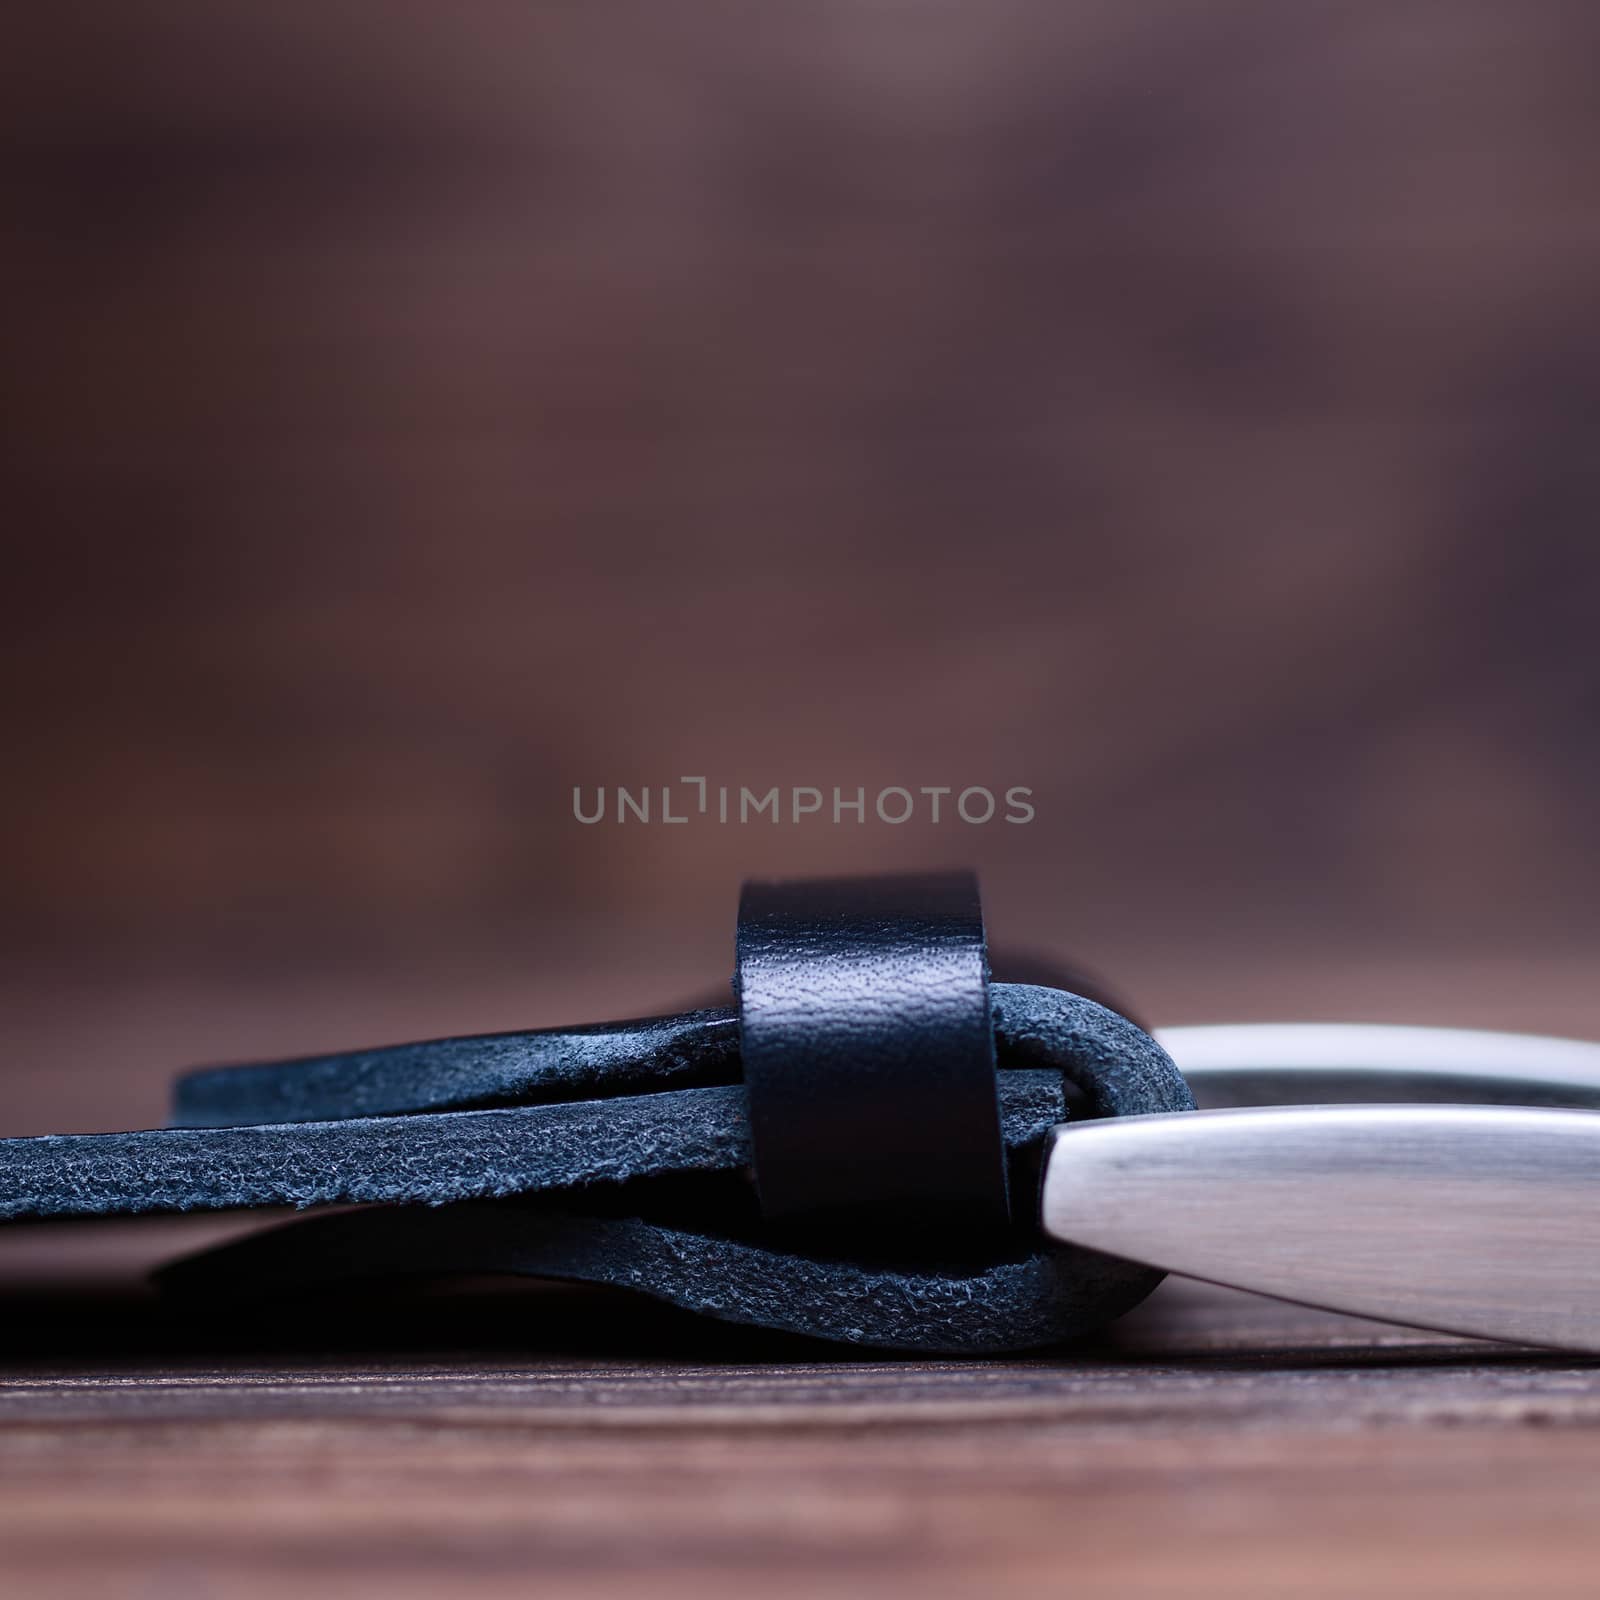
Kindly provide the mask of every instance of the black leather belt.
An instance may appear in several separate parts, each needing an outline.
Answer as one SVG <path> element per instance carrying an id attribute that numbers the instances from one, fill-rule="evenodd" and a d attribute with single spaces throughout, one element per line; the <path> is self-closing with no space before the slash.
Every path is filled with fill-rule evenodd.
<path id="1" fill-rule="evenodd" d="M 443 1040 L 272 1064 L 203 1070 L 178 1081 L 172 1125 L 155 1131 L 0 1140 L 0 1219 L 343 1204 L 362 1208 L 288 1223 L 163 1270 L 169 1292 L 249 1298 L 370 1276 L 496 1271 L 622 1286 L 719 1318 L 856 1343 L 923 1351 L 992 1352 L 1047 1345 L 1090 1331 L 1142 1299 L 1162 1276 L 1151 1267 L 1041 1240 L 1036 1220 L 1037 1159 L 1049 1129 L 1072 1118 L 1180 1111 L 1194 1104 L 1182 1078 L 1154 1039 L 1112 1009 L 1058 988 L 990 981 L 975 881 L 960 875 L 747 886 L 738 931 L 737 1006 L 608 1025 Z"/>
<path id="2" fill-rule="evenodd" d="M 1600 1282 L 1591 1265 L 1600 1219 L 1600 1045 L 1445 1030 L 1275 1025 L 1166 1031 L 1208 1108 L 1191 1115 L 1190 1089 L 1159 1042 L 1112 1008 L 1058 986 L 990 981 L 974 880 L 950 876 L 747 886 L 740 912 L 736 1006 L 594 1027 L 447 1040 L 189 1075 L 178 1083 L 173 1126 L 153 1132 L 0 1140 L 0 1219 L 283 1206 L 355 1206 L 267 1230 L 162 1270 L 170 1293 L 250 1301 L 373 1277 L 496 1271 L 620 1286 L 729 1321 L 908 1351 L 983 1353 L 1050 1345 L 1092 1330 L 1144 1298 L 1166 1269 L 1325 1307 L 1453 1332 L 1600 1352 Z"/>

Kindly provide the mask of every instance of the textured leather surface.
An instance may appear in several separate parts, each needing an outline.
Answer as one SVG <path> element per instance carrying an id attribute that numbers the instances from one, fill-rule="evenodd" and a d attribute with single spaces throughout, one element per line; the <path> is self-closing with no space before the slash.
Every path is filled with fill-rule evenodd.
<path id="1" fill-rule="evenodd" d="M 640 1061 L 664 1053 L 663 1040 L 673 1041 L 662 1087 L 739 1083 L 738 1014 L 733 1008 L 706 1008 L 676 1016 L 590 1027 L 462 1037 L 272 1063 L 202 1069 L 177 1080 L 173 1125 L 203 1128 L 270 1120 L 284 1124 L 322 1120 L 346 1097 L 367 1117 L 556 1102 L 568 1098 L 578 1081 L 587 1100 L 630 1094 L 640 1086 Z M 1193 1100 L 1172 1062 L 1147 1033 L 1095 1001 L 1042 984 L 991 983 L 990 1002 L 999 1067 L 1037 1067 L 1065 1077 L 1083 1096 L 1096 1116 L 1191 1108 Z M 0 1151 L 25 1141 L 0 1141 Z"/>
<path id="2" fill-rule="evenodd" d="M 736 990 L 740 1015 L 740 1051 L 754 1146 L 756 1183 L 764 1214 L 771 1219 L 802 1218 L 852 1230 L 914 1226 L 982 1231 L 1010 1220 L 995 1084 L 996 1063 L 982 919 L 975 877 L 954 873 L 855 880 L 745 885 L 738 921 Z"/>
<path id="3" fill-rule="evenodd" d="M 541 1106 L 205 1129 L 167 1129 L 115 1134 L 50 1136 L 0 1141 L 0 1219 L 100 1215 L 369 1202 L 438 1205 L 460 1200 L 625 1185 L 639 1179 L 692 1173 L 744 1171 L 753 1154 L 743 1089 L 732 1085 Z M 1037 1141 L 1066 1112 L 1058 1078 L 1049 1073 L 1023 1071 L 1004 1074 L 1007 1134 L 1015 1148 Z"/>
<path id="4" fill-rule="evenodd" d="M 894 1262 L 808 1255 L 764 1245 L 759 1221 L 739 1235 L 728 1216 L 734 1195 L 702 1197 L 698 1210 L 721 1213 L 719 1227 L 508 1201 L 451 1206 L 420 1213 L 388 1208 L 336 1213 L 278 1226 L 173 1265 L 157 1276 L 163 1290 L 213 1310 L 232 1302 L 247 1306 L 362 1280 L 397 1280 L 453 1274 L 510 1274 L 613 1286 L 722 1320 L 856 1345 L 930 1354 L 979 1355 L 1040 1348 L 1092 1331 L 1142 1300 L 1161 1275 L 1098 1254 L 1067 1248 L 1040 1251 L 1018 1238 L 1006 1251 L 982 1261 Z"/>
<path id="5" fill-rule="evenodd" d="M 661 1017 L 569 1028 L 451 1038 L 278 1062 L 203 1069 L 180 1076 L 175 1087 L 172 1122 L 182 1127 L 218 1127 L 244 1123 L 295 1122 L 591 1099 L 739 1081 L 738 1018 L 733 1010 L 723 1007 Z"/>
<path id="6" fill-rule="evenodd" d="M 949 1254 L 946 1235 L 907 1233 L 899 1253 L 787 1248 L 763 1221 L 741 1170 L 749 1155 L 748 1132 L 738 1120 L 743 1091 L 730 1086 L 724 1101 L 687 1089 L 639 1098 L 652 1109 L 647 1171 L 631 1167 L 552 1202 L 504 1201 L 445 1206 L 433 1211 L 380 1208 L 287 1224 L 168 1269 L 164 1286 L 206 1304 L 274 1298 L 351 1280 L 494 1271 L 617 1286 L 718 1318 L 854 1344 L 928 1353 L 979 1354 L 1038 1348 L 1091 1332 L 1141 1300 L 1161 1280 L 1159 1272 L 1086 1251 L 1042 1245 L 1027 1218 L 987 1244 L 983 1258 Z M 1076 1111 L 1103 1116 L 1188 1108 L 1193 1102 L 1175 1068 L 1153 1040 L 1122 1017 L 1080 997 L 1036 985 L 995 984 L 991 992 L 1004 1135 L 1019 1195 L 1047 1129 Z M 541 1035 L 524 1035 L 528 1092 L 547 1094 L 570 1070 L 571 1033 L 545 1058 Z M 507 1036 L 499 1036 L 480 1080 L 464 1069 L 467 1041 L 450 1041 L 455 1093 L 469 1102 L 503 1077 Z M 336 1057 L 275 1069 L 287 1105 L 300 1105 L 295 1085 L 325 1093 L 339 1071 Z M 420 1072 L 426 1046 L 409 1046 L 390 1057 L 385 1104 L 403 1111 L 407 1074 Z M 352 1069 L 371 1084 L 372 1051 L 352 1058 Z M 264 1069 L 250 1069 L 249 1093 L 260 1094 Z M 707 1113 L 732 1118 L 708 1131 L 698 1120 Z M 599 1101 L 602 1118 L 635 1101 Z M 614 1057 L 617 1038 L 609 1033 L 601 1050 Z M 694 1150 L 712 1154 L 691 1172 Z M 721 1037 L 713 1021 L 699 1037 Z M 703 1014 L 733 1024 L 732 1012 Z"/>
<path id="7" fill-rule="evenodd" d="M 172 1283 L 214 1301 L 311 1288 L 332 1278 L 489 1269 L 618 1285 L 718 1317 L 866 1345 L 964 1353 L 1035 1348 L 1091 1331 L 1150 1292 L 1161 1274 L 1082 1251 L 1045 1249 L 1024 1218 L 980 1260 L 944 1256 L 938 1232 L 908 1234 L 902 1260 L 785 1248 L 765 1232 L 743 1173 L 751 1155 L 731 1010 L 698 1014 L 681 1036 L 692 1044 L 678 1070 L 695 1076 L 726 1073 L 729 1083 L 575 1101 L 456 1111 L 513 1093 L 550 1101 L 578 1078 L 587 1086 L 631 1083 L 624 1027 L 489 1037 L 481 1054 L 470 1040 L 444 1040 L 436 1079 L 429 1044 L 206 1074 L 203 1116 L 211 1122 L 255 1114 L 265 1095 L 278 1107 L 279 1123 L 0 1141 L 0 1194 L 7 1217 L 368 1200 L 399 1204 L 276 1230 L 224 1250 L 173 1273 Z M 995 984 L 991 990 L 1004 1133 L 1019 1194 L 1046 1129 L 1069 1114 L 1065 1084 L 1097 1115 L 1183 1109 L 1191 1103 L 1181 1078 L 1155 1042 L 1121 1017 L 1083 999 L 1040 986 Z M 339 1121 L 310 1119 L 349 1074 L 381 1114 Z M 658 1020 L 640 1025 L 641 1052 L 657 1048 L 674 1027 Z M 555 1192 L 563 1196 L 557 1207 L 485 1198 Z"/>
<path id="8" fill-rule="evenodd" d="M 288 1225 L 170 1271 L 170 1284 L 216 1301 L 313 1287 L 332 1278 L 487 1269 L 619 1285 L 721 1318 L 864 1344 L 966 1353 L 1027 1348 L 1086 1333 L 1148 1293 L 1159 1273 L 1085 1252 L 1043 1248 L 1028 1204 L 980 1240 L 952 1225 L 856 1230 L 842 1239 L 788 1234 L 762 1218 L 749 1177 L 755 1149 L 741 1074 L 738 1013 L 717 1007 L 633 1023 L 448 1040 L 191 1074 L 178 1085 L 174 1127 L 146 1132 L 0 1140 L 0 1218 L 361 1202 L 365 1210 Z M 1014 1192 L 1031 1196 L 1038 1150 L 1048 1128 L 1078 1110 L 1105 1115 L 1184 1109 L 1193 1104 L 1179 1074 L 1153 1040 L 1119 1015 L 1077 996 L 1037 985 L 992 984 L 988 1012 L 999 1069 L 997 1131 Z M 820 969 L 830 960 L 825 941 L 813 954 Z M 824 972 L 824 991 L 850 994 Z"/>

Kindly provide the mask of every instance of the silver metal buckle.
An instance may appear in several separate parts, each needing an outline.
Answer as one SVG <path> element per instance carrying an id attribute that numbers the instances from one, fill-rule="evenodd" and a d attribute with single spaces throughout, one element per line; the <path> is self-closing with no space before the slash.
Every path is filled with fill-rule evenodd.
<path id="1" fill-rule="evenodd" d="M 1600 1277 L 1594 1258 L 1600 1235 L 1600 1109 L 1600 1045 L 1465 1031 L 1411 1028 L 1274 1025 L 1170 1030 L 1157 1035 L 1193 1085 L 1201 1112 L 1087 1121 L 1057 1128 L 1047 1155 L 1041 1197 L 1041 1226 L 1055 1238 L 1205 1280 L 1313 1306 L 1456 1334 L 1600 1353 Z M 1348 1096 L 1378 1104 L 1328 1104 Z"/>

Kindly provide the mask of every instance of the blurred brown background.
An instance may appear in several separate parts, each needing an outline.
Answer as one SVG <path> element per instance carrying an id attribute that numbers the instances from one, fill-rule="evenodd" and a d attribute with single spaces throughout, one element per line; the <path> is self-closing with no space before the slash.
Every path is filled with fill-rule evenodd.
<path id="1" fill-rule="evenodd" d="M 1596 1032 L 1600 420 L 1600 10 L 1583 0 L 1119 4 L 1053 0 L 387 5 L 132 0 L 16 11 L 0 48 L 0 483 L 6 775 L 0 869 L 0 1113 L 14 1132 L 156 1119 L 166 1071 L 187 1062 L 665 1008 L 727 975 L 736 884 L 745 873 L 976 862 L 996 939 L 1098 964 L 1159 1021 L 1254 1015 L 1384 1016 Z M 667 783 L 688 772 L 735 785 L 1031 785 L 1031 826 L 578 826 L 573 785 Z"/>

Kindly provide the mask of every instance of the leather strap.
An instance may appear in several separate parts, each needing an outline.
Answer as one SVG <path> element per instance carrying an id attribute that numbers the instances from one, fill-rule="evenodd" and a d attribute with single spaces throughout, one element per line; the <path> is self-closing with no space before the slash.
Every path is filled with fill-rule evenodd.
<path id="1" fill-rule="evenodd" d="M 378 1208 L 321 1215 L 275 1227 L 173 1264 L 156 1275 L 161 1291 L 211 1315 L 227 1305 L 251 1306 L 355 1284 L 470 1274 L 501 1274 L 609 1286 L 724 1321 L 855 1346 L 931 1355 L 983 1356 L 1038 1349 L 1091 1333 L 1146 1298 L 1162 1274 L 1072 1246 L 1042 1249 L 1017 1242 L 980 1260 L 902 1262 L 822 1256 L 776 1247 L 758 1221 L 740 1223 L 731 1193 L 714 1227 L 700 1219 L 503 1201 L 425 1209 Z"/>
<path id="2" fill-rule="evenodd" d="M 653 1094 L 646 1167 L 624 1182 L 591 1184 L 558 1196 L 472 1202 L 425 1210 L 380 1207 L 286 1224 L 176 1264 L 159 1276 L 163 1288 L 205 1308 L 228 1302 L 250 1304 L 345 1282 L 469 1272 L 497 1272 L 611 1285 L 724 1320 L 858 1345 L 932 1354 L 980 1355 L 1039 1348 L 1090 1333 L 1143 1299 L 1162 1278 L 1157 1271 L 1088 1251 L 1042 1244 L 1028 1219 L 987 1240 L 981 1256 L 948 1251 L 946 1237 L 920 1230 L 889 1249 L 881 1239 L 857 1248 L 805 1248 L 764 1223 L 749 1186 L 733 1167 L 686 1172 L 676 1137 L 694 1091 Z M 1187 1088 L 1156 1043 L 1120 1016 L 1080 997 L 1034 985 L 994 984 L 992 990 L 1001 1120 L 1017 1192 L 1032 1186 L 1034 1161 L 1048 1128 L 1073 1115 L 1122 1115 L 1192 1107 Z M 275 1068 L 327 1085 L 339 1058 Z M 463 1073 L 454 1088 L 464 1098 L 485 1087 Z M 747 1134 L 725 1153 L 730 1162 L 750 1152 Z M 525 1035 L 533 1059 L 539 1058 L 547 1036 Z M 358 1071 L 371 1072 L 371 1053 L 362 1053 Z M 466 1041 L 450 1041 L 457 1062 Z"/>
<path id="3" fill-rule="evenodd" d="M 736 1012 L 718 1008 L 640 1022 L 452 1040 L 193 1074 L 178 1084 L 175 1127 L 147 1132 L 0 1140 L 0 1217 L 25 1218 L 341 1202 L 386 1203 L 354 1213 L 289 1225 L 174 1272 L 169 1281 L 214 1301 L 359 1275 L 465 1266 L 620 1285 L 716 1316 L 866 1344 L 969 1353 L 1028 1348 L 1086 1332 L 1146 1294 L 1161 1274 L 1087 1253 L 1044 1249 L 1029 1214 L 975 1242 L 929 1227 L 874 1238 L 864 1231 L 810 1247 L 764 1221 L 745 1174 L 759 1152 L 746 1110 Z M 1049 987 L 994 984 L 989 994 L 993 1044 L 999 1061 L 997 1128 L 1015 1193 L 1029 1192 L 1032 1165 L 1047 1129 L 1068 1115 L 1066 1083 L 1097 1116 L 1183 1109 L 1193 1104 L 1175 1068 L 1150 1037 L 1105 1008 Z"/>
<path id="4" fill-rule="evenodd" d="M 361 1203 L 438 1205 L 461 1200 L 575 1191 L 671 1175 L 742 1172 L 752 1164 L 752 1145 L 744 1092 L 737 1084 L 574 1103 L 234 1127 L 174 1128 L 111 1134 L 50 1136 L 0 1141 L 0 1220 Z M 1023 1071 L 1004 1074 L 1006 1129 L 1014 1148 L 1033 1144 L 1065 1111 L 1059 1085 L 1046 1074 Z"/>
<path id="5" fill-rule="evenodd" d="M 259 1122 L 297 1122 L 598 1099 L 740 1081 L 738 1019 L 733 1010 L 707 1007 L 677 1015 L 578 1027 L 451 1038 L 269 1063 L 203 1069 L 180 1076 L 174 1088 L 173 1122 L 180 1127 L 217 1127 Z"/>
<path id="6" fill-rule="evenodd" d="M 175 1084 L 173 1126 L 185 1128 L 226 1127 L 262 1120 L 285 1124 L 322 1120 L 347 1094 L 366 1117 L 390 1117 L 410 1113 L 566 1102 L 581 1081 L 581 1098 L 605 1103 L 658 1076 L 666 1091 L 741 1082 L 737 1012 L 730 1008 L 705 1008 L 677 1016 L 571 1028 L 453 1038 L 262 1064 L 201 1069 L 180 1077 Z M 1034 983 L 994 982 L 989 992 L 997 1059 L 1003 1071 L 1031 1067 L 1069 1085 L 1089 1116 L 1109 1116 L 1193 1109 L 1193 1095 L 1168 1056 L 1148 1033 L 1105 1005 L 1061 989 Z M 0 1140 L 0 1156 L 33 1141 Z M 117 1138 L 125 1135 L 86 1135 L 67 1138 Z"/>
<path id="7" fill-rule="evenodd" d="M 1009 1222 L 1005 1159 L 995 1089 L 996 1064 L 983 925 L 976 880 L 969 872 L 872 879 L 748 883 L 743 891 L 738 922 L 736 991 L 739 1002 L 741 1050 L 762 1212 L 770 1219 L 821 1218 L 853 1228 L 916 1226 L 977 1231 Z"/>

